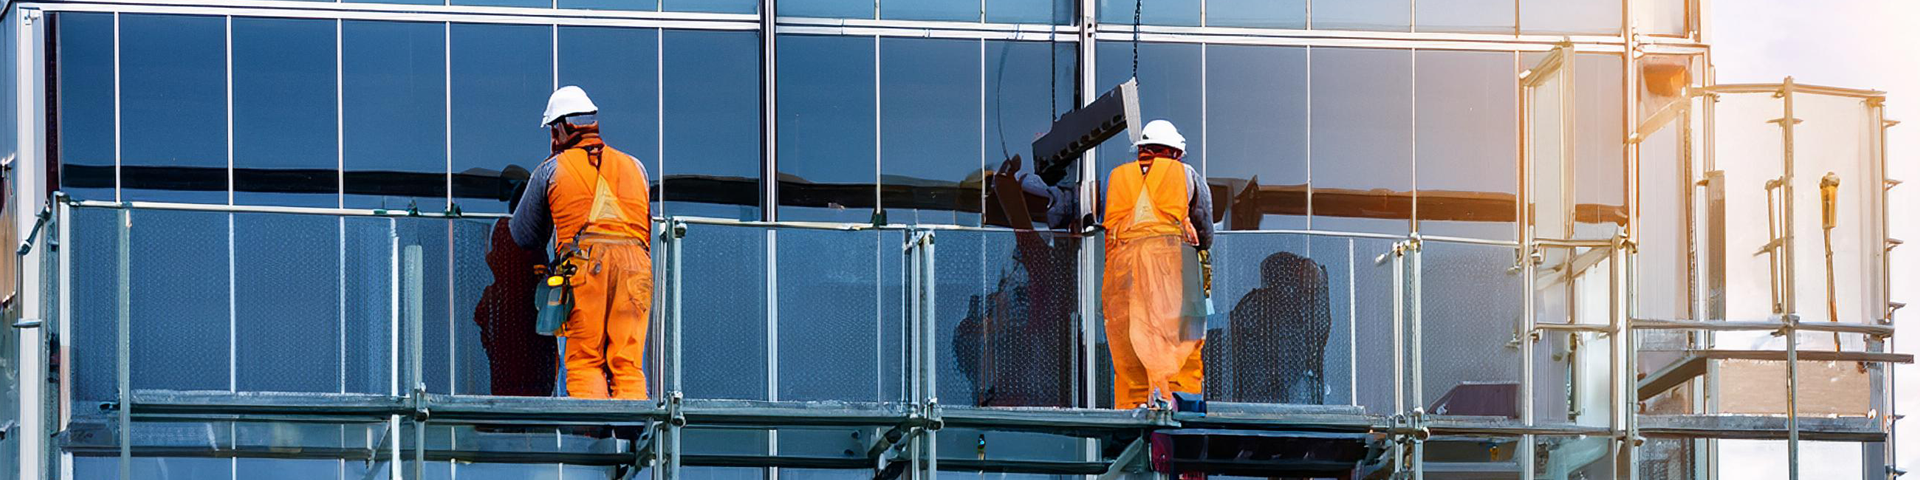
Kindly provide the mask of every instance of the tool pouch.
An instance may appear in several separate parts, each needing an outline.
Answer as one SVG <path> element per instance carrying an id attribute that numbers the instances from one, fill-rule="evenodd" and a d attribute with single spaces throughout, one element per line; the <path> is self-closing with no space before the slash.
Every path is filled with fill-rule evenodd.
<path id="1" fill-rule="evenodd" d="M 537 311 L 535 326 L 536 333 L 547 336 L 557 336 L 572 309 L 573 295 L 570 277 L 571 267 L 563 261 L 550 274 L 542 275 L 542 280 L 536 290 L 535 299 Z"/>

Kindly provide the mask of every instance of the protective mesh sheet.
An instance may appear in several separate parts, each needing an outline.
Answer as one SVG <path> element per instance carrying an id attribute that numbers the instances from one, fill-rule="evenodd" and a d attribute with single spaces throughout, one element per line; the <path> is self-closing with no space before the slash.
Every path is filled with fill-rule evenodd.
<path id="1" fill-rule="evenodd" d="M 1521 437 L 1436 436 L 1425 442 L 1422 459 L 1426 473 L 1433 475 L 1443 472 L 1472 472 L 1464 476 L 1447 478 L 1516 478 L 1523 467 L 1518 454 Z M 1392 459 L 1390 451 L 1384 458 Z"/>
<path id="2" fill-rule="evenodd" d="M 1075 406 L 1078 325 L 1080 302 L 1077 270 L 1080 240 L 1069 236 L 1006 232 L 944 231 L 937 235 L 935 292 L 937 300 L 937 394 L 943 403 L 982 406 Z"/>
<path id="3" fill-rule="evenodd" d="M 68 221 L 69 237 L 62 245 L 70 260 L 69 283 L 72 291 L 70 330 L 67 334 L 69 357 L 61 360 L 68 362 L 72 380 L 71 395 L 74 400 L 108 400 L 116 398 L 116 370 L 117 303 L 120 296 L 117 285 L 117 210 L 74 208 Z"/>
<path id="4" fill-rule="evenodd" d="M 231 316 L 227 269 L 231 257 L 228 248 L 229 215 L 223 212 L 132 211 L 130 265 L 132 379 L 133 389 L 225 390 L 232 386 L 232 349 L 229 341 Z M 107 312 L 115 311 L 110 303 Z"/>
<path id="5" fill-rule="evenodd" d="M 1422 349 L 1423 403 L 1427 411 L 1435 414 L 1520 417 L 1517 399 L 1520 380 L 1521 357 L 1515 331 L 1524 307 L 1524 290 L 1521 276 L 1512 269 L 1515 249 L 1508 247 L 1430 242 L 1425 242 L 1420 253 L 1422 272 L 1420 298 L 1422 321 L 1420 332 Z"/>
<path id="6" fill-rule="evenodd" d="M 345 373 L 344 391 L 354 393 L 398 393 L 392 381 L 395 364 L 393 358 L 395 335 L 394 308 L 396 245 L 394 234 L 395 220 L 375 218 L 345 218 L 343 225 L 345 230 L 342 259 L 344 303 L 342 314 L 346 346 L 343 368 Z"/>
<path id="7" fill-rule="evenodd" d="M 429 393 L 452 393 L 452 321 L 450 300 L 451 276 L 450 254 L 451 226 L 446 220 L 422 218 L 396 219 L 393 229 L 398 246 L 396 257 L 400 271 L 399 302 L 401 309 L 400 331 L 402 391 L 418 383 L 424 383 Z M 420 324 L 420 357 L 421 373 L 419 378 L 411 378 L 412 336 L 409 321 Z M 410 248 L 417 249 L 420 260 L 418 276 L 409 276 L 407 258 Z M 409 299 L 417 296 L 420 300 L 420 312 L 410 312 Z"/>
<path id="8" fill-rule="evenodd" d="M 1209 317 L 1208 341 L 1203 355 L 1207 365 L 1206 392 L 1209 399 L 1237 402 L 1324 404 L 1332 390 L 1327 381 L 1329 366 L 1344 367 L 1345 356 L 1328 361 L 1327 350 L 1336 321 L 1332 312 L 1333 287 L 1327 267 L 1311 258 L 1310 239 L 1304 236 L 1251 234 L 1218 236 L 1213 250 L 1215 314 Z M 1343 344 L 1347 329 L 1341 328 Z"/>
<path id="9" fill-rule="evenodd" d="M 766 268 L 768 232 L 764 228 L 688 225 L 685 237 L 678 240 L 682 262 L 679 274 L 681 302 L 676 308 L 682 317 L 681 343 L 683 387 L 687 397 L 760 400 L 768 399 L 767 326 L 767 275 Z M 670 279 L 656 283 L 663 287 L 671 286 Z"/>
<path id="10" fill-rule="evenodd" d="M 341 220 L 336 217 L 274 214 L 233 214 L 234 309 L 236 389 L 242 391 L 340 392 L 345 381 L 342 359 L 346 347 L 340 305 L 343 276 L 340 260 Z"/>
<path id="11" fill-rule="evenodd" d="M 1664 438 L 1650 438 L 1637 450 L 1638 458 L 1637 468 L 1639 477 L 1644 480 L 1692 480 L 1694 471 L 1693 457 L 1695 440 Z"/>
<path id="12" fill-rule="evenodd" d="M 901 269 L 905 262 L 882 261 L 905 242 L 902 232 L 859 232 L 784 230 L 776 232 L 779 276 L 778 382 L 779 400 L 794 401 L 830 400 L 881 401 L 904 399 L 902 366 L 906 359 L 899 347 L 905 331 L 904 309 L 889 306 L 904 302 Z"/>
<path id="13" fill-rule="evenodd" d="M 505 219 L 492 220 L 457 220 L 452 222 L 455 245 L 453 260 L 455 294 L 453 298 L 455 375 L 454 390 L 461 394 L 519 396 L 549 396 L 555 394 L 561 371 L 557 338 L 535 333 L 536 304 L 533 295 L 540 280 L 534 273 L 534 266 L 547 262 L 547 252 L 524 250 L 513 242 Z"/>

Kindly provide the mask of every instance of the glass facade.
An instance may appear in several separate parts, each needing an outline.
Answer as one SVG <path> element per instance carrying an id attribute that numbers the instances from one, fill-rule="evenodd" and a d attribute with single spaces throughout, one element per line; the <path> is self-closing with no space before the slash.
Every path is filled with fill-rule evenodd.
<path id="1" fill-rule="evenodd" d="M 936 458 L 939 477 L 1062 478 L 1103 471 L 1125 444 L 1102 440 L 1116 421 L 1111 339 L 1106 338 L 1100 222 L 1109 172 L 1132 167 L 1126 136 L 1114 136 L 1043 191 L 1003 195 L 1009 174 L 1034 173 L 1032 145 L 1057 117 L 1132 78 L 1144 120 L 1168 119 L 1187 137 L 1184 159 L 1213 200 L 1213 302 L 1195 355 L 1226 429 L 1239 418 L 1355 421 L 1334 430 L 1398 432 L 1396 421 L 1449 432 L 1355 467 L 1510 475 L 1537 458 L 1545 472 L 1610 477 L 1626 461 L 1643 471 L 1679 471 L 1704 458 L 1697 446 L 1663 436 L 1644 458 L 1606 448 L 1633 403 L 1613 400 L 1665 354 L 1616 343 L 1626 309 L 1608 309 L 1609 288 L 1643 285 L 1631 305 L 1640 315 L 1703 319 L 1691 252 L 1607 242 L 1628 231 L 1639 244 L 1679 245 L 1695 232 L 1695 214 L 1647 211 L 1693 201 L 1690 135 L 1672 126 L 1646 139 L 1628 136 L 1647 120 L 1643 67 L 1620 53 L 1646 41 L 1703 60 L 1693 1 L 1609 0 L 470 0 L 412 8 L 402 1 L 285 9 L 283 16 L 208 1 L 204 6 L 46 7 L 42 45 L 49 186 L 69 200 L 61 210 L 62 388 L 73 410 L 51 448 L 73 455 L 73 478 L 111 478 L 125 465 L 139 478 L 605 478 L 657 453 L 682 478 L 839 478 L 871 475 L 876 457 L 922 468 Z M 537 253 L 513 245 L 504 217 L 552 148 L 534 119 L 555 87 L 575 85 L 593 96 L 607 143 L 638 159 L 661 222 L 644 370 L 655 395 L 685 400 L 623 404 L 532 403 L 567 394 L 555 339 L 531 334 L 516 298 Z M 146 417 L 171 394 L 222 395 L 295 405 L 267 419 Z M 302 401 L 358 405 L 347 418 L 287 422 Z M 1023 198 L 1030 212 L 1065 211 L 1051 229 L 1008 229 Z M 896 426 L 924 441 L 894 450 L 875 446 Z M 1625 1 L 1653 39 L 1622 34 Z M 1062 425 L 997 415 L 1083 415 Z M 662 434 L 650 450 L 631 444 L 634 430 Z M 120 337 L 128 354 L 128 392 L 120 386 Z M 1535 68 L 1572 73 L 1530 84 Z M 123 423 L 116 406 L 131 394 L 135 413 Z"/>

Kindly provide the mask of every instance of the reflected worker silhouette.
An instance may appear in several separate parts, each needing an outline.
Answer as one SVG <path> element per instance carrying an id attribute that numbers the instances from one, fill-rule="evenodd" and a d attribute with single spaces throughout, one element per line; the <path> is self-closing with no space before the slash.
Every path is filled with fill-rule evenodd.
<path id="1" fill-rule="evenodd" d="M 483 291 L 472 318 L 478 326 L 482 342 L 487 354 L 491 376 L 491 394 L 506 396 L 552 396 L 555 385 L 557 349 L 554 339 L 535 332 L 536 311 L 534 297 L 537 281 L 535 266 L 544 263 L 542 252 L 522 248 L 513 241 L 508 219 L 502 218 L 493 225 L 486 259 L 493 281 Z M 501 176 L 517 184 L 513 196 L 508 199 L 510 210 L 517 208 L 520 194 L 526 187 L 529 172 L 518 166 L 508 166 Z"/>
<path id="2" fill-rule="evenodd" d="M 1329 305 L 1327 274 L 1325 268 L 1309 259 L 1287 252 L 1279 252 L 1265 258 L 1260 265 L 1261 285 L 1241 298 L 1229 315 L 1231 333 L 1226 342 L 1232 350 L 1234 370 L 1230 395 L 1235 401 L 1265 403 L 1324 404 L 1326 395 L 1325 350 L 1332 323 Z"/>

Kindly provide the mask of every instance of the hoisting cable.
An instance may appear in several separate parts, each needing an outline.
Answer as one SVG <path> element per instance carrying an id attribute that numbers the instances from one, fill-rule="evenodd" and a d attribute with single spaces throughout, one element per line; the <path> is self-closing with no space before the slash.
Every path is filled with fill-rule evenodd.
<path id="1" fill-rule="evenodd" d="M 1138 77 L 1140 32 L 1142 7 L 1144 0 L 1136 0 L 1136 5 L 1133 28 L 1132 53 L 1132 73 L 1131 77 L 1137 81 Z"/>

